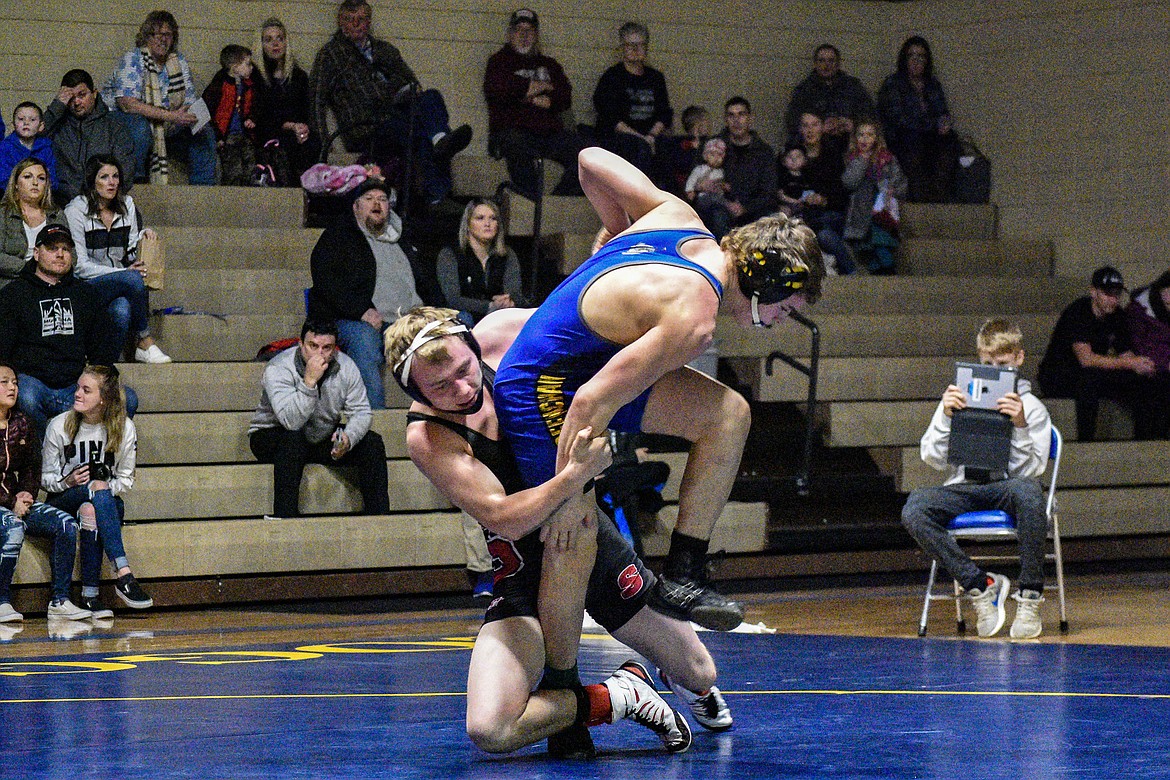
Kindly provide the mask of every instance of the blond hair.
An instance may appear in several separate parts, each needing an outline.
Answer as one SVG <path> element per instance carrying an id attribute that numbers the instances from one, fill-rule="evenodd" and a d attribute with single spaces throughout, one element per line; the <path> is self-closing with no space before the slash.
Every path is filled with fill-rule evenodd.
<path id="1" fill-rule="evenodd" d="M 98 365 L 87 365 L 80 376 L 89 375 L 98 380 L 100 399 L 102 403 L 101 425 L 105 428 L 107 436 L 105 451 L 116 454 L 124 438 L 126 423 L 126 397 L 116 368 L 112 366 Z M 64 426 L 65 432 L 72 444 L 83 420 L 81 413 L 71 409 L 67 414 Z"/>
<path id="2" fill-rule="evenodd" d="M 814 231 L 801 220 L 781 213 L 761 218 L 749 224 L 733 229 L 724 236 L 720 243 L 721 249 L 730 254 L 738 271 L 742 272 L 747 268 L 749 256 L 755 252 L 776 252 L 782 255 L 789 268 L 795 271 L 808 270 L 808 277 L 800 291 L 809 304 L 815 303 L 821 295 L 822 280 L 826 274 L 824 262 Z M 745 295 L 751 296 L 749 291 L 744 291 Z"/>
<path id="3" fill-rule="evenodd" d="M 35 157 L 27 157 L 16 164 L 9 177 L 6 188 L 0 201 L 0 207 L 12 214 L 21 214 L 20 198 L 18 192 L 17 181 L 24 171 L 33 167 L 41 167 L 46 176 L 45 186 L 39 199 L 35 205 L 47 213 L 54 208 L 47 164 Z"/>
<path id="4" fill-rule="evenodd" d="M 978 332 L 976 339 L 976 345 L 979 352 L 994 356 L 1023 351 L 1023 337 L 1022 332 L 1016 324 L 1004 318 L 993 318 L 985 321 Z"/>
<path id="5" fill-rule="evenodd" d="M 410 349 L 416 337 L 428 324 L 435 322 L 443 322 L 430 332 L 437 336 L 457 335 L 452 329 L 465 327 L 458 319 L 458 312 L 454 309 L 426 306 L 419 306 L 411 309 L 400 316 L 387 330 L 384 337 L 384 351 L 386 363 L 397 376 L 401 377 L 399 364 Z M 441 363 L 450 357 L 445 340 L 441 338 L 436 338 L 418 347 L 414 353 L 414 358 L 433 364 Z"/>

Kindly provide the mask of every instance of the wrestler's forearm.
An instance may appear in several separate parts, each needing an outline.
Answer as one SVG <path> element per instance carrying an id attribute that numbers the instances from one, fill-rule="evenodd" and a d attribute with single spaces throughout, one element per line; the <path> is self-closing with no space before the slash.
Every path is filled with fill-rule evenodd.
<path id="1" fill-rule="evenodd" d="M 656 187 L 647 176 L 634 166 L 617 155 L 596 147 L 584 149 L 579 155 L 579 179 L 583 190 L 600 217 L 604 226 L 611 234 L 615 235 L 656 207 L 674 197 Z"/>

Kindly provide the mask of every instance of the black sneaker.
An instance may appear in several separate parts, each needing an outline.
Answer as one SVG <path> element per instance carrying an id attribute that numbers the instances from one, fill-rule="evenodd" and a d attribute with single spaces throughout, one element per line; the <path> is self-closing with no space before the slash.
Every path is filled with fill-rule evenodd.
<path id="1" fill-rule="evenodd" d="M 445 163 L 469 145 L 473 134 L 472 128 L 468 125 L 464 124 L 441 137 L 434 145 L 433 156 L 436 162 Z"/>
<path id="2" fill-rule="evenodd" d="M 152 607 L 154 603 L 152 598 L 144 591 L 132 574 L 120 576 L 115 587 L 115 593 L 126 605 L 134 609 L 146 609 Z"/>
<path id="3" fill-rule="evenodd" d="M 583 724 L 576 724 L 547 738 L 549 756 L 557 759 L 578 760 L 590 760 L 595 758 L 596 754 L 595 747 L 589 729 Z"/>
<path id="4" fill-rule="evenodd" d="M 82 596 L 80 600 L 80 606 L 84 609 L 92 612 L 92 618 L 97 619 L 105 619 L 112 618 L 114 614 L 112 610 L 104 606 L 98 597 L 86 597 Z"/>
<path id="5" fill-rule="evenodd" d="M 741 604 L 729 600 L 710 587 L 693 580 L 674 580 L 661 575 L 647 595 L 647 604 L 657 611 L 669 617 L 693 622 L 707 629 L 717 631 L 731 631 L 743 621 L 744 611 Z"/>

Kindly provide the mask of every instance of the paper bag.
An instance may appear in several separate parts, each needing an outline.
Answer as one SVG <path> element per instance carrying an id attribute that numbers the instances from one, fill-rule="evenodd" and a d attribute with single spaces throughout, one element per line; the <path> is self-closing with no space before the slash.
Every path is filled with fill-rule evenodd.
<path id="1" fill-rule="evenodd" d="M 138 258 L 142 261 L 145 267 L 145 274 L 144 283 L 146 288 L 150 290 L 162 290 L 164 286 L 165 262 L 165 252 L 161 240 L 155 235 L 147 235 L 140 238 L 137 247 Z"/>

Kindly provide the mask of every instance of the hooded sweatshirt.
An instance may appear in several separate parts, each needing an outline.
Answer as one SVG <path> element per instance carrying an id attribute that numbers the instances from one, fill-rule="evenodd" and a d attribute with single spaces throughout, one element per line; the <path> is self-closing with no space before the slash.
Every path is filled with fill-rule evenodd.
<path id="1" fill-rule="evenodd" d="M 117 158 L 122 168 L 122 190 L 128 192 L 136 174 L 131 133 L 109 110 L 99 96 L 92 112 L 81 120 L 76 117 L 55 97 L 44 113 L 45 132 L 51 139 L 56 162 L 59 185 L 54 191 L 54 197 L 60 203 L 66 203 L 83 191 L 85 165 L 90 156 L 98 154 L 111 154 Z"/>

